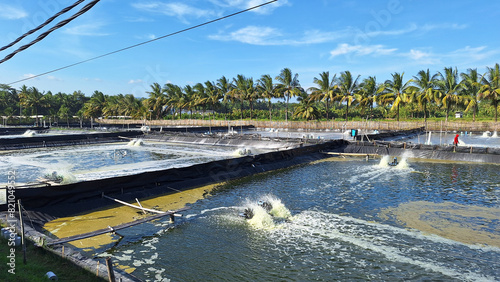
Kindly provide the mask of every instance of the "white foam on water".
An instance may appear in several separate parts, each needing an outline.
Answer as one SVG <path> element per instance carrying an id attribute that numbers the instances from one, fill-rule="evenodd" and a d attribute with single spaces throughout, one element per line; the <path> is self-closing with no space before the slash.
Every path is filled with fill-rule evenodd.
<path id="1" fill-rule="evenodd" d="M 418 231 L 404 229 L 382 224 L 356 219 L 351 217 L 316 211 L 304 211 L 294 217 L 294 221 L 288 223 L 278 232 L 268 238 L 276 240 L 281 244 L 289 242 L 288 246 L 294 246 L 298 249 L 302 248 L 312 253 L 330 253 L 345 256 L 341 259 L 346 261 L 350 260 L 359 267 L 363 268 L 363 262 L 351 256 L 352 251 L 345 245 L 355 246 L 361 252 L 370 252 L 383 256 L 389 261 L 417 266 L 456 279 L 467 281 L 495 281 L 495 277 L 485 275 L 474 269 L 462 269 L 460 265 L 455 265 L 446 259 L 448 255 L 428 247 L 429 244 L 464 245 L 460 243 L 437 236 L 426 236 Z M 416 238 L 416 243 L 408 242 L 406 237 Z M 443 261 L 439 261 L 438 257 L 444 257 Z M 492 251 L 488 247 L 486 251 Z M 495 251 L 500 254 L 500 250 Z M 461 253 L 456 255 L 461 257 Z"/>

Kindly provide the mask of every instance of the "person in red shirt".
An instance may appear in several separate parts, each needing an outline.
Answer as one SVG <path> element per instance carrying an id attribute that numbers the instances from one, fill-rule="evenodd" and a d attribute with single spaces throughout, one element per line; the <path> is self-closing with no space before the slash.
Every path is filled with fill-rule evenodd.
<path id="1" fill-rule="evenodd" d="M 459 135 L 460 134 L 456 134 L 455 139 L 454 137 L 453 145 L 456 146 L 458 145 L 459 141 L 458 139 Z"/>

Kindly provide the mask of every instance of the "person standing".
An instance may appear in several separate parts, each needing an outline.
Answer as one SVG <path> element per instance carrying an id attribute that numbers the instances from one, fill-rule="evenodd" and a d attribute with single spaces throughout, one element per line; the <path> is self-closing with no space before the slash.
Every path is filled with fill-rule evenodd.
<path id="1" fill-rule="evenodd" d="M 454 139 L 453 144 L 454 146 L 458 146 L 459 140 L 458 141 L 459 135 L 460 134 L 456 134 L 455 138 Z"/>

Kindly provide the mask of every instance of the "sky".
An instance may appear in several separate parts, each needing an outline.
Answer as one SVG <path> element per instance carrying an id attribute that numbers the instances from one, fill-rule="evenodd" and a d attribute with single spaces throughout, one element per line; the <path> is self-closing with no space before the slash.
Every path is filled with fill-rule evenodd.
<path id="1" fill-rule="evenodd" d="M 19 89 L 23 85 L 36 87 L 41 91 L 61 92 L 70 94 L 78 90 L 89 96 L 97 90 L 109 95 L 132 94 L 137 97 L 147 97 L 153 83 L 171 83 L 182 86 L 208 81 L 216 81 L 223 76 L 231 79 L 240 74 L 255 80 L 266 74 L 276 77 L 283 68 L 290 68 L 305 89 L 314 86 L 314 78 L 327 71 L 333 76 L 347 70 L 361 79 L 374 75 L 379 83 L 390 79 L 393 72 L 404 73 L 404 78 L 409 80 L 421 70 L 429 69 L 433 74 L 447 67 L 456 67 L 460 73 L 476 67 L 480 73 L 500 62 L 500 30 L 498 26 L 500 15 L 500 1 L 485 1 L 347 0 L 279 0 L 271 4 L 209 24 L 164 38 L 158 38 L 267 2 L 260 0 L 101 0 L 91 10 L 50 34 L 44 39 L 0 65 L 0 83 Z M 0 47 L 6 45 L 77 0 L 0 0 Z M 0 60 L 23 45 L 32 41 L 41 33 L 80 10 L 89 0 L 58 18 L 48 26 L 24 39 L 12 47 L 0 52 Z M 45 75 L 13 84 L 13 82 L 80 62 L 153 39 L 159 40 Z"/>

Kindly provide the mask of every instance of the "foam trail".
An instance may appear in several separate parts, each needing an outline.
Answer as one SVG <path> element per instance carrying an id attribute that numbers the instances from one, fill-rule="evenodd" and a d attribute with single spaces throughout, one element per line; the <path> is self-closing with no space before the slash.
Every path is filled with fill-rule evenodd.
<path id="1" fill-rule="evenodd" d="M 325 244 L 325 240 L 340 241 L 383 256 L 390 262 L 414 265 L 446 276 L 464 281 L 495 281 L 494 277 L 483 275 L 479 270 L 475 272 L 468 270 L 464 270 L 458 265 L 451 261 L 437 261 L 435 253 L 440 252 L 448 252 L 454 248 L 454 243 L 448 246 L 443 246 L 442 240 L 420 234 L 421 233 L 372 222 L 327 213 L 311 211 L 305 211 L 295 217 L 294 221 L 288 224 L 286 238 L 305 241 L 310 251 L 334 253 L 338 252 L 339 245 L 333 243 Z M 412 237 L 418 240 L 415 244 L 410 244 L 406 241 L 406 237 Z M 437 245 L 442 249 L 434 249 L 428 245 Z M 294 242 L 295 247 L 303 244 Z M 284 238 L 276 238 L 281 240 Z"/>

